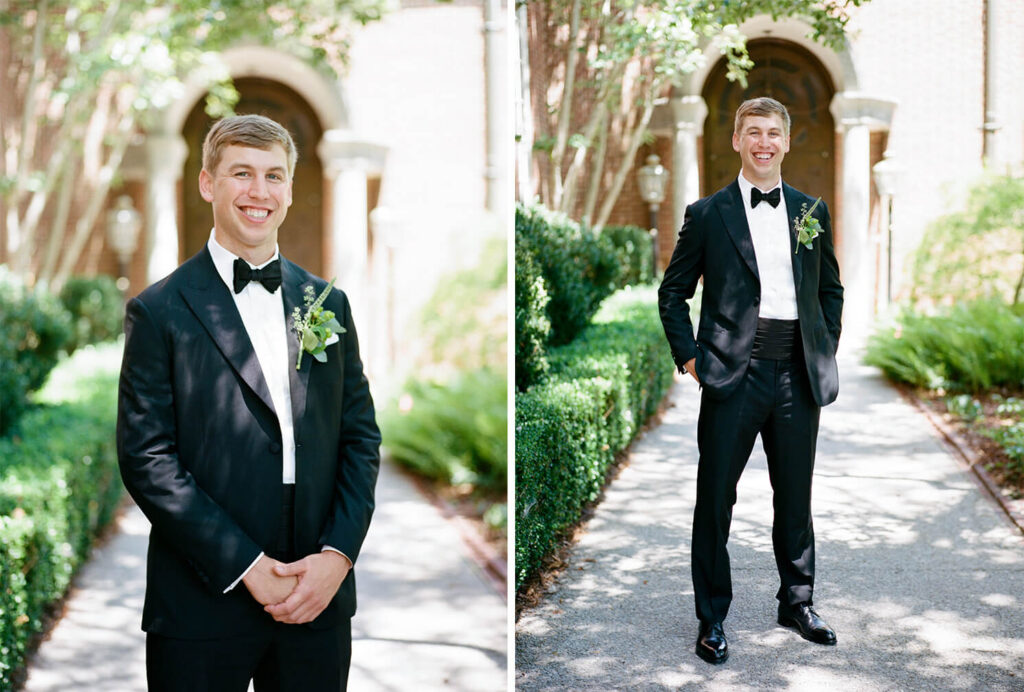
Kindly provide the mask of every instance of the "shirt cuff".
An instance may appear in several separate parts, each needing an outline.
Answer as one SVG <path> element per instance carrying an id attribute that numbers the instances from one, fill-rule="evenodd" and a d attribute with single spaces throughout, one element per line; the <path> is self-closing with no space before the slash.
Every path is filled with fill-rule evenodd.
<path id="1" fill-rule="evenodd" d="M 227 593 L 234 589 L 255 566 L 266 553 L 261 552 L 257 557 L 243 573 L 230 585 L 225 589 L 223 593 Z"/>
<path id="2" fill-rule="evenodd" d="M 349 565 L 349 569 L 351 569 L 353 565 L 351 558 L 350 558 L 341 551 L 337 549 L 326 545 L 322 547 L 321 552 L 328 551 L 336 552 L 341 555 L 348 561 Z"/>

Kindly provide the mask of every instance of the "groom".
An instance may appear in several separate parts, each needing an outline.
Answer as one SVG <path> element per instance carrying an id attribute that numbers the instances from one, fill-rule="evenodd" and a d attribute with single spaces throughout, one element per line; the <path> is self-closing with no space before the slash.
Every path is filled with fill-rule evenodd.
<path id="1" fill-rule="evenodd" d="M 205 139 L 199 185 L 202 197 L 213 206 L 214 227 L 206 247 L 171 274 L 128 302 L 125 323 L 126 341 L 120 381 L 117 438 L 121 472 L 125 485 L 152 524 L 142 627 L 147 633 L 147 674 L 150 690 L 245 692 L 251 679 L 256 690 L 337 690 L 346 688 L 351 644 L 350 620 L 356 605 L 353 569 L 373 511 L 380 438 L 348 300 L 343 292 L 333 288 L 322 307 L 334 312 L 342 330 L 324 339 L 326 362 L 303 351 L 289 319 L 294 307 L 305 313 L 304 289 L 320 294 L 327 284 L 279 255 L 278 232 L 292 200 L 292 180 L 297 154 L 290 133 L 273 120 L 252 115 L 226 118 L 215 123 Z"/>
<path id="2" fill-rule="evenodd" d="M 781 164 L 790 147 L 790 118 L 783 104 L 768 97 L 745 101 L 736 112 L 732 142 L 742 164 L 738 179 L 723 189 L 690 205 L 658 294 L 661 318 L 676 365 L 695 379 L 702 389 L 698 428 L 699 464 L 691 549 L 696 611 L 700 624 L 695 653 L 710 663 L 723 663 L 729 655 L 723 624 L 733 597 L 727 544 L 737 484 L 759 433 L 766 454 L 774 499 L 773 547 L 781 584 L 777 594 L 779 624 L 794 628 L 806 639 L 821 644 L 836 644 L 836 634 L 813 610 L 814 540 L 810 508 L 812 476 L 820 409 L 835 400 L 839 389 L 835 355 L 840 334 L 843 297 L 827 205 L 781 182 Z M 688 303 L 703 276 L 703 289 L 699 324 L 695 338 Z"/>

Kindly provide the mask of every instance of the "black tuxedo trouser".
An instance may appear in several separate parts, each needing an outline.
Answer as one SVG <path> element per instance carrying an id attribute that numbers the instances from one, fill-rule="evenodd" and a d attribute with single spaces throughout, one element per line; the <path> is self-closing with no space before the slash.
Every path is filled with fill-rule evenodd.
<path id="1" fill-rule="evenodd" d="M 351 655 L 351 621 L 347 618 L 337 627 L 318 631 L 307 626 L 278 623 L 267 616 L 266 626 L 241 636 L 215 640 L 183 640 L 150 633 L 147 637 L 147 675 L 149 692 L 246 692 L 252 679 L 255 692 L 337 692 L 346 690 Z M 293 547 L 294 527 L 294 486 L 283 486 L 278 546 L 269 555 L 283 562 L 298 560 Z M 235 588 L 246 588 L 241 582 Z"/>
<path id="2" fill-rule="evenodd" d="M 766 453 L 773 494 L 774 517 L 772 537 L 775 558 L 781 583 L 777 598 L 788 605 L 812 601 L 814 574 L 814 535 L 810 509 L 811 484 L 820 411 L 811 392 L 799 347 L 790 360 L 751 359 L 746 375 L 736 389 L 724 400 L 716 400 L 703 392 L 698 423 L 699 466 L 692 538 L 692 571 L 697 619 L 708 622 L 724 621 L 733 596 L 727 543 L 738 482 L 759 433 Z"/>

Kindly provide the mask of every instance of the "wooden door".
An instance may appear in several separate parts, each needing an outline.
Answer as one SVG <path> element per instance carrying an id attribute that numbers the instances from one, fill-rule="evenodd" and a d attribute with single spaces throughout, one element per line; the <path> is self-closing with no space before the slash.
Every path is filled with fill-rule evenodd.
<path id="1" fill-rule="evenodd" d="M 295 92 L 282 84 L 261 78 L 241 78 L 234 81 L 241 98 L 235 109 L 236 114 L 259 114 L 273 119 L 289 130 L 296 144 L 298 156 L 293 182 L 293 202 L 279 232 L 279 246 L 283 255 L 319 276 L 324 276 L 323 171 L 315 148 L 322 138 L 322 128 L 312 108 Z M 198 186 L 203 141 L 213 121 L 204 111 L 205 97 L 196 104 L 185 123 L 183 134 L 189 149 L 183 176 L 183 210 L 179 217 L 183 220 L 179 245 L 181 262 L 195 254 L 206 244 L 213 222 L 211 205 L 201 198 Z"/>
<path id="2" fill-rule="evenodd" d="M 760 39 L 748 43 L 749 53 L 755 64 L 748 77 L 748 88 L 727 80 L 724 58 L 713 68 L 706 81 L 703 93 L 709 112 L 703 134 L 704 164 L 702 179 L 702 195 L 711 194 L 736 179 L 741 166 L 739 156 L 732 148 L 731 137 L 733 132 L 735 111 L 744 100 L 760 96 L 771 96 L 785 105 L 791 117 L 791 148 L 783 163 L 782 176 L 787 183 L 814 197 L 821 196 L 831 209 L 835 209 L 835 140 L 833 119 L 828 107 L 835 92 L 831 78 L 816 58 L 803 48 L 789 42 L 773 39 Z"/>

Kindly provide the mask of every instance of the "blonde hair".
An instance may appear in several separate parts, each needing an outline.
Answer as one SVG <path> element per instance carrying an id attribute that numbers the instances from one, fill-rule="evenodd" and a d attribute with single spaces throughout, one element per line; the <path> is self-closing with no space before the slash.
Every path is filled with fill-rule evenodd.
<path id="1" fill-rule="evenodd" d="M 202 152 L 202 166 L 208 173 L 213 174 L 219 164 L 224 148 L 233 145 L 245 146 L 267 150 L 277 143 L 286 151 L 289 173 L 289 177 L 293 176 L 297 158 L 297 150 L 289 131 L 272 119 L 258 115 L 241 115 L 227 117 L 215 122 L 205 137 Z"/>
<path id="2" fill-rule="evenodd" d="M 734 126 L 734 133 L 739 134 L 745 117 L 752 116 L 770 117 L 772 115 L 778 115 L 784 123 L 784 135 L 789 137 L 791 122 L 788 112 L 784 105 L 775 99 L 768 97 L 759 97 L 742 102 L 736 112 Z"/>

